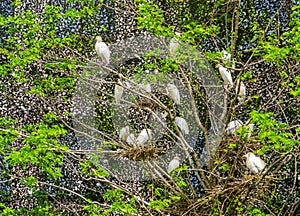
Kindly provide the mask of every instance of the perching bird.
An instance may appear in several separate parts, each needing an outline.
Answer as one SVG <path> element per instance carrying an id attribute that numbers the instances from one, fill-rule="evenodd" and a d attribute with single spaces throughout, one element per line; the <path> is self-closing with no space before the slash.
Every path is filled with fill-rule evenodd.
<path id="1" fill-rule="evenodd" d="M 243 126 L 243 125 L 242 121 L 238 120 L 233 120 L 235 121 L 232 121 L 228 123 L 228 128 L 227 126 L 226 131 L 227 133 L 232 135 L 232 133 L 233 135 L 235 131 L 239 129 L 239 127 Z"/>
<path id="2" fill-rule="evenodd" d="M 119 80 L 118 84 L 115 85 L 114 95 L 116 103 L 117 104 L 119 104 L 121 100 L 123 94 L 124 88 L 123 89 L 122 84 Z"/>
<path id="3" fill-rule="evenodd" d="M 218 68 L 222 78 L 224 80 L 224 84 L 226 88 L 229 84 L 230 87 L 233 87 L 233 83 L 231 73 L 228 69 L 223 66 L 219 64 L 218 63 L 217 68 Z"/>
<path id="4" fill-rule="evenodd" d="M 183 134 L 189 134 L 189 130 L 188 125 L 185 119 L 180 117 L 175 117 L 175 122 L 176 124 Z"/>
<path id="5" fill-rule="evenodd" d="M 175 169 L 178 167 L 179 167 L 180 163 L 180 158 L 177 156 L 175 156 L 174 159 L 171 160 L 168 166 L 167 171 L 169 173 L 170 173 Z"/>
<path id="6" fill-rule="evenodd" d="M 125 142 L 126 141 L 128 136 L 129 136 L 129 126 L 128 126 L 121 128 L 121 129 L 119 133 L 119 140 L 123 142 Z"/>
<path id="7" fill-rule="evenodd" d="M 167 84 L 167 89 L 166 87 L 167 95 L 176 103 L 174 104 L 180 105 L 180 94 L 178 89 L 175 85 L 171 84 Z"/>
<path id="8" fill-rule="evenodd" d="M 136 146 L 136 139 L 134 134 L 132 133 L 128 135 L 126 139 L 126 143 L 130 145 Z"/>
<path id="9" fill-rule="evenodd" d="M 142 90 L 148 92 L 146 93 L 151 93 L 151 84 L 150 83 L 146 84 L 141 83 L 137 85 L 142 89 Z"/>
<path id="10" fill-rule="evenodd" d="M 151 129 L 143 129 L 138 136 L 136 140 L 137 145 L 140 146 L 147 142 L 152 135 Z"/>
<path id="11" fill-rule="evenodd" d="M 102 41 L 102 37 L 100 36 L 96 36 L 96 41 L 97 39 L 95 46 L 96 53 L 99 55 L 102 60 L 102 61 L 104 64 L 105 65 L 109 64 L 110 58 L 110 51 L 107 45 L 103 42 Z"/>
<path id="12" fill-rule="evenodd" d="M 248 140 L 250 138 L 254 129 L 255 124 L 249 124 L 247 125 L 249 129 L 248 136 Z"/>
<path id="13" fill-rule="evenodd" d="M 169 52 L 172 53 L 176 52 L 176 51 L 179 47 L 180 44 L 179 44 L 178 40 L 174 37 L 170 40 L 169 47 Z M 175 32 L 176 37 L 177 36 L 181 36 L 182 35 L 178 32 Z"/>
<path id="14" fill-rule="evenodd" d="M 263 170 L 264 169 L 266 165 L 264 161 L 260 158 L 256 156 L 252 153 L 246 153 L 248 154 L 244 155 L 247 159 L 246 160 L 246 165 L 247 167 L 252 173 L 257 174 Z"/>
<path id="15" fill-rule="evenodd" d="M 246 87 L 244 83 L 240 80 L 238 80 L 237 83 L 236 90 L 236 94 L 238 95 L 238 99 L 240 103 L 241 102 L 245 100 L 246 94 Z"/>

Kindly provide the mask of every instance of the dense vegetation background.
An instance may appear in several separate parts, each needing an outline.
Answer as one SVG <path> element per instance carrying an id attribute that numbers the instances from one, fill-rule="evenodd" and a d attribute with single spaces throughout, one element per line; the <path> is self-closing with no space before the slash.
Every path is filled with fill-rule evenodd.
<path id="1" fill-rule="evenodd" d="M 137 0 L 133 1 L 92 1 L 88 0 L 42 1 L 38 4 L 33 1 L 1 1 L 0 6 L 0 163 L 0 215 L 300 215 L 299 133 L 300 111 L 300 8 L 299 1 L 243 1 L 239 0 L 199 1 L 190 0 L 156 1 Z M 169 175 L 154 167 L 153 178 L 129 180 L 121 177 L 105 167 L 98 166 L 103 145 L 108 146 L 110 155 L 134 160 L 143 156 L 140 151 L 128 152 L 128 146 L 118 140 L 118 129 L 112 124 L 113 114 L 113 87 L 121 76 L 127 78 L 134 77 L 134 82 L 145 76 L 153 82 L 161 82 L 159 78 L 170 77 L 183 80 L 197 111 L 193 115 L 193 119 L 199 119 L 196 129 L 197 137 L 186 142 L 193 147 L 188 156 L 182 158 L 182 165 Z M 239 78 L 246 84 L 247 94 L 244 103 L 239 103 L 234 89 L 227 91 L 223 89 L 222 116 L 212 116 L 209 107 L 211 102 L 202 80 L 197 78 L 192 68 L 183 67 L 181 56 L 160 58 L 152 53 L 145 56 L 134 56 L 114 67 L 103 68 L 99 63 L 94 50 L 95 36 L 100 35 L 107 44 L 117 44 L 127 39 L 144 35 L 143 41 L 137 40 L 135 45 L 152 43 L 150 33 L 158 38 L 176 38 L 201 54 L 200 59 L 206 58 L 205 65 L 211 65 L 204 71 L 211 76 L 221 78 L 215 66 L 222 61 L 221 50 L 227 50 L 235 61 L 235 65 L 228 63 L 226 67 L 231 68 L 235 86 Z M 97 142 L 101 142 L 100 150 L 77 137 L 90 135 L 90 128 L 78 132 L 74 116 L 79 120 L 83 110 L 74 110 L 74 96 L 78 91 L 78 83 L 90 84 L 97 82 L 91 86 L 96 91 L 94 104 L 95 126 L 101 135 Z M 252 123 L 256 125 L 250 137 L 246 125 L 233 135 L 222 134 L 216 149 L 207 135 L 213 126 L 211 119 L 218 119 L 224 129 L 230 121 L 239 119 L 244 123 Z M 248 152 L 256 152 L 267 164 L 266 173 L 258 175 L 252 174 L 246 169 L 244 156 Z M 157 145 L 165 152 L 174 145 L 176 132 L 168 116 L 169 125 L 175 136 L 165 136 L 148 151 L 154 157 L 162 152 L 156 152 Z M 139 132 L 146 125 L 136 122 L 140 114 L 146 115 L 145 106 L 130 110 L 132 120 L 130 124 Z M 166 106 L 171 114 L 182 114 L 168 99 L 157 93 L 157 97 L 165 101 L 157 109 Z M 96 71 L 108 74 L 104 81 L 85 75 Z M 130 173 L 130 167 L 124 167 L 125 174 Z M 154 75 L 149 75 L 147 71 L 154 71 Z M 182 36 L 176 36 L 175 32 L 180 32 Z M 211 157 L 206 157 L 208 153 L 212 153 Z M 88 96 L 89 89 L 85 89 Z"/>

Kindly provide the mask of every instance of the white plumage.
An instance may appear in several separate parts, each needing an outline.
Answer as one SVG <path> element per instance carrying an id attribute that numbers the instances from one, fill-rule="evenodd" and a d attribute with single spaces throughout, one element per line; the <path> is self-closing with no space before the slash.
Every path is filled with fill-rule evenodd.
<path id="1" fill-rule="evenodd" d="M 189 134 L 189 130 L 188 125 L 185 119 L 180 117 L 175 117 L 175 122 L 176 124 L 183 134 Z"/>
<path id="2" fill-rule="evenodd" d="M 115 85 L 114 95 L 116 103 L 117 104 L 119 104 L 121 100 L 123 94 L 124 88 L 123 88 L 121 83 L 119 82 L 120 83 Z"/>
<path id="3" fill-rule="evenodd" d="M 247 125 L 249 129 L 248 134 L 248 140 L 250 138 L 254 129 L 255 124 L 251 124 Z"/>
<path id="4" fill-rule="evenodd" d="M 169 173 L 170 173 L 175 169 L 178 167 L 179 167 L 180 163 L 180 158 L 176 156 L 177 157 L 173 157 L 175 158 L 171 160 L 168 166 L 167 171 Z"/>
<path id="5" fill-rule="evenodd" d="M 175 85 L 171 84 L 167 84 L 167 89 L 166 87 L 167 93 L 167 95 L 173 100 L 175 104 L 179 105 L 180 103 L 180 94 L 178 89 Z"/>
<path id="6" fill-rule="evenodd" d="M 121 128 L 121 129 L 119 133 L 119 140 L 123 142 L 125 142 L 126 141 L 128 136 L 129 136 L 129 126 L 128 126 Z"/>
<path id="7" fill-rule="evenodd" d="M 236 94 L 238 95 L 238 99 L 240 103 L 241 102 L 245 100 L 246 94 L 246 87 L 244 83 L 240 80 L 238 80 L 236 88 Z"/>
<path id="8" fill-rule="evenodd" d="M 221 76 L 224 81 L 224 84 L 226 88 L 229 85 L 231 88 L 233 85 L 233 83 L 231 73 L 228 69 L 223 66 L 219 64 L 217 66 L 221 75 Z"/>
<path id="9" fill-rule="evenodd" d="M 232 133 L 233 135 L 235 131 L 239 129 L 239 127 L 243 126 L 243 125 L 242 121 L 238 120 L 233 120 L 235 121 L 232 121 L 228 123 L 228 128 L 227 126 L 226 131 L 227 133 L 232 135 Z"/>
<path id="10" fill-rule="evenodd" d="M 169 46 L 169 52 L 172 53 L 176 52 L 177 48 L 178 50 L 179 44 L 179 43 L 177 39 L 176 38 L 172 38 L 170 41 Z"/>
<path id="11" fill-rule="evenodd" d="M 179 47 L 180 44 L 179 44 L 178 40 L 174 37 L 170 40 L 169 47 L 169 52 L 172 53 L 176 52 L 176 51 Z M 181 36 L 182 35 L 178 32 L 175 32 L 176 37 L 177 36 Z"/>
<path id="12" fill-rule="evenodd" d="M 142 90 L 148 92 L 146 93 L 151 93 L 151 84 L 150 83 L 146 84 L 141 83 L 137 85 L 142 89 Z"/>
<path id="13" fill-rule="evenodd" d="M 137 145 L 141 146 L 142 145 L 147 142 L 152 135 L 151 129 L 143 129 L 138 136 L 136 140 Z"/>
<path id="14" fill-rule="evenodd" d="M 264 161 L 260 158 L 256 156 L 252 153 L 246 153 L 248 154 L 244 155 L 247 159 L 246 160 L 246 165 L 247 167 L 252 173 L 257 174 L 261 172 L 265 167 L 266 165 Z"/>
<path id="15" fill-rule="evenodd" d="M 131 133 L 131 134 L 128 135 L 126 139 L 126 142 L 130 145 L 136 146 L 136 140 L 135 135 Z"/>
<path id="16" fill-rule="evenodd" d="M 96 52 L 101 59 L 104 64 L 105 65 L 109 64 L 110 58 L 110 51 L 107 45 L 103 42 L 102 43 L 102 39 L 101 36 L 97 36 L 96 39 L 97 40 L 95 46 L 95 48 Z"/>

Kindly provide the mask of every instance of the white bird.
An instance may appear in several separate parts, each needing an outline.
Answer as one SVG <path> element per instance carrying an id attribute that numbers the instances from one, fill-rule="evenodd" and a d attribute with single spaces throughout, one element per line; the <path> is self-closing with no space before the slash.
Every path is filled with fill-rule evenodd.
<path id="1" fill-rule="evenodd" d="M 226 130 L 227 133 L 232 135 L 232 133 L 233 135 L 235 131 L 239 129 L 239 127 L 243 126 L 243 125 L 242 121 L 238 120 L 234 120 L 234 121 L 229 122 L 227 127 Z"/>
<path id="2" fill-rule="evenodd" d="M 114 95 L 116 103 L 117 104 L 119 104 L 121 100 L 123 94 L 124 88 L 123 89 L 122 84 L 119 80 L 118 84 L 115 85 Z"/>
<path id="3" fill-rule="evenodd" d="M 171 160 L 168 166 L 167 171 L 169 173 L 170 173 L 175 169 L 178 167 L 179 167 L 180 163 L 180 158 L 177 156 L 175 156 L 174 159 Z"/>
<path id="4" fill-rule="evenodd" d="M 138 136 L 136 140 L 137 145 L 141 146 L 142 145 L 148 141 L 150 137 L 151 139 L 152 135 L 151 129 L 143 129 Z"/>
<path id="5" fill-rule="evenodd" d="M 136 146 L 136 139 L 134 134 L 132 133 L 128 135 L 126 139 L 126 143 L 130 145 Z"/>
<path id="6" fill-rule="evenodd" d="M 141 83 L 137 85 L 142 89 L 142 90 L 148 92 L 146 93 L 151 93 L 151 84 L 150 83 L 146 84 Z"/>
<path id="7" fill-rule="evenodd" d="M 174 37 L 170 40 L 169 47 L 169 52 L 171 53 L 175 53 L 176 51 L 179 47 L 179 45 L 180 45 L 178 40 Z M 176 37 L 177 36 L 181 36 L 181 34 L 177 32 L 175 32 Z"/>
<path id="8" fill-rule="evenodd" d="M 102 60 L 102 61 L 105 65 L 109 64 L 110 58 L 110 51 L 107 45 L 102 41 L 102 37 L 100 36 L 96 36 L 96 41 L 95 48 L 96 52 L 100 57 Z"/>
<path id="9" fill-rule="evenodd" d="M 176 124 L 179 128 L 183 134 L 189 134 L 189 130 L 188 125 L 185 119 L 180 117 L 175 117 L 175 122 Z"/>
<path id="10" fill-rule="evenodd" d="M 223 66 L 219 64 L 217 66 L 221 75 L 221 76 L 224 81 L 224 83 L 225 87 L 229 85 L 231 87 L 233 87 L 233 83 L 231 73 L 228 69 Z"/>
<path id="11" fill-rule="evenodd" d="M 123 142 L 125 142 L 126 141 L 128 136 L 129 136 L 129 126 L 128 126 L 121 128 L 121 129 L 119 133 L 119 140 Z"/>
<path id="12" fill-rule="evenodd" d="M 246 87 L 244 83 L 240 80 L 238 80 L 237 83 L 236 90 L 236 94 L 238 95 L 238 99 L 240 103 L 241 102 L 245 100 L 246 94 Z"/>
<path id="13" fill-rule="evenodd" d="M 222 59 L 224 62 L 225 63 L 229 63 L 231 60 L 231 54 L 226 51 L 227 50 L 223 50 L 221 51 L 222 53 Z"/>
<path id="14" fill-rule="evenodd" d="M 249 129 L 248 134 L 248 140 L 250 138 L 254 129 L 255 124 L 251 124 L 247 125 Z"/>
<path id="15" fill-rule="evenodd" d="M 176 103 L 174 104 L 180 105 L 180 94 L 178 89 L 175 85 L 171 84 L 167 84 L 167 89 L 166 87 L 167 95 Z"/>
<path id="16" fill-rule="evenodd" d="M 266 165 L 264 161 L 260 158 L 256 156 L 252 153 L 246 153 L 248 154 L 244 155 L 247 159 L 246 160 L 246 165 L 247 167 L 252 173 L 257 174 L 263 170 L 264 169 Z"/>

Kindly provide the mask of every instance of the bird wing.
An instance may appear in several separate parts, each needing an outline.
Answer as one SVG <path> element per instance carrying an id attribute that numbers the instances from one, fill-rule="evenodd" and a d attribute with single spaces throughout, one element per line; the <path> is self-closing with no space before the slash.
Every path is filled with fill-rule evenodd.
<path id="1" fill-rule="evenodd" d="M 168 173 L 172 172 L 173 170 L 177 168 L 180 164 L 178 160 L 177 159 L 173 159 L 169 164 L 167 170 Z"/>
<path id="2" fill-rule="evenodd" d="M 96 46 L 96 51 L 98 55 L 102 58 L 105 58 L 102 60 L 105 60 L 107 64 L 109 63 L 110 55 L 110 51 L 108 47 L 104 42 L 99 42 L 101 43 L 97 43 Z"/>
<path id="3" fill-rule="evenodd" d="M 180 103 L 180 95 L 179 91 L 176 86 L 172 85 L 171 85 L 167 88 L 168 94 L 173 101 L 177 104 L 179 105 Z"/>
<path id="4" fill-rule="evenodd" d="M 248 167 L 253 173 L 257 174 L 259 171 L 259 170 L 256 165 L 255 160 L 253 158 L 249 158 L 248 165 L 250 167 Z"/>
<path id="5" fill-rule="evenodd" d="M 188 125 L 185 119 L 181 118 L 182 117 L 177 117 L 175 120 L 175 121 L 177 125 L 184 134 L 189 134 L 189 130 Z"/>
<path id="6" fill-rule="evenodd" d="M 257 170 L 258 168 L 258 171 L 260 171 L 264 169 L 266 165 L 264 161 L 258 157 L 256 155 L 255 158 L 253 160 L 253 165 L 254 165 Z"/>
<path id="7" fill-rule="evenodd" d="M 220 69 L 221 76 L 223 79 L 225 83 L 225 84 L 229 84 L 233 86 L 233 84 L 232 77 L 230 72 L 227 68 L 223 67 Z"/>

